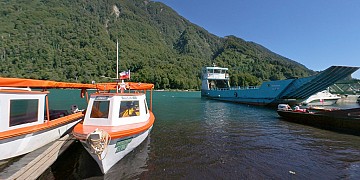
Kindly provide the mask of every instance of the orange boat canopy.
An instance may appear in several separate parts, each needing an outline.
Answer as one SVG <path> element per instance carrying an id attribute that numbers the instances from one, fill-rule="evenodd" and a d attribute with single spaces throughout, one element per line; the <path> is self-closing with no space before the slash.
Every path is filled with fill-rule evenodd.
<path id="1" fill-rule="evenodd" d="M 143 83 L 129 82 L 125 82 L 126 86 L 126 89 L 131 90 L 150 90 L 154 88 L 154 84 L 148 83 Z M 118 83 L 99 83 L 97 84 L 96 84 L 98 89 L 101 90 L 116 90 L 117 84 Z"/>
<path id="2" fill-rule="evenodd" d="M 60 82 L 45 80 L 24 79 L 20 78 L 4 78 L 0 77 L 0 87 L 11 87 L 28 88 L 26 87 L 33 88 L 64 88 L 83 89 L 96 89 L 96 85 L 94 84 L 71 83 L 67 82 Z"/>
<path id="3" fill-rule="evenodd" d="M 79 83 L 59 82 L 47 80 L 21 79 L 23 78 L 6 78 L 0 77 L 0 87 L 9 87 L 28 88 L 26 87 L 33 88 L 49 88 L 47 89 L 56 88 L 61 88 L 82 89 L 88 89 L 109 90 L 116 90 L 116 83 L 109 83 L 87 84 Z M 144 83 L 126 82 L 126 88 L 132 90 L 149 90 L 153 89 L 154 85 L 149 83 Z"/>

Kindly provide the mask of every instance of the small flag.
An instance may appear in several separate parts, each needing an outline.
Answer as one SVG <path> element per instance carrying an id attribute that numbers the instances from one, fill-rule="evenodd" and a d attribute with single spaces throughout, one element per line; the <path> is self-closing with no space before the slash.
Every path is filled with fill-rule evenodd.
<path id="1" fill-rule="evenodd" d="M 126 71 L 124 71 L 120 73 L 119 72 L 120 79 L 130 79 L 130 70 Z"/>

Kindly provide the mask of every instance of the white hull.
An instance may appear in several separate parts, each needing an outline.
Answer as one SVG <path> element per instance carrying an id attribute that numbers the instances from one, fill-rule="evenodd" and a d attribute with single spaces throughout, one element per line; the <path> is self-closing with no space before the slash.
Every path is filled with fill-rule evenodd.
<path id="1" fill-rule="evenodd" d="M 24 135 L 7 139 L 4 139 L 0 141 L 0 160 L 2 160 L 14 157 L 28 153 L 37 149 L 49 143 L 58 139 L 75 126 L 80 120 L 79 118 L 79 120 L 50 130 L 46 130 L 29 134 Z"/>
<path id="2" fill-rule="evenodd" d="M 110 168 L 123 158 L 125 156 L 138 146 L 146 139 L 150 132 L 152 128 L 152 127 L 147 130 L 139 135 L 127 138 L 117 139 L 112 139 L 110 143 L 100 156 L 104 159 L 100 160 L 97 155 L 93 154 L 87 146 L 85 141 L 81 141 L 84 147 L 98 164 L 101 170 L 104 174 L 106 174 Z M 119 147 L 119 142 L 121 145 L 121 142 L 129 141 L 130 138 L 132 140 L 131 141 L 127 143 L 122 144 L 125 149 L 118 152 L 117 151 Z"/>

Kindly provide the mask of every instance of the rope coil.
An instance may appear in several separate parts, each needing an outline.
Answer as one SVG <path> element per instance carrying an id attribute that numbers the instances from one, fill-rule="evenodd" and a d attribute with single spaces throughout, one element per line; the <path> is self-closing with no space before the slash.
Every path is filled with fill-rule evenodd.
<path id="1" fill-rule="evenodd" d="M 86 141 L 88 145 L 90 148 L 91 153 L 95 154 L 98 156 L 99 160 L 103 160 L 106 156 L 107 152 L 107 147 L 109 144 L 111 140 L 111 138 L 109 134 L 105 131 L 104 130 L 100 130 L 97 128 L 91 133 L 89 133 L 86 139 Z M 106 150 L 104 157 L 100 156 L 102 155 L 102 153 Z"/>

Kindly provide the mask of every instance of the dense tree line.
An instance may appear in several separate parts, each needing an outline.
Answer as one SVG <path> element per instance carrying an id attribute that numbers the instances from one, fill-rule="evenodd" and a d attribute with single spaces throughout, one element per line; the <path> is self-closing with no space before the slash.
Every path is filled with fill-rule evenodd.
<path id="1" fill-rule="evenodd" d="M 257 85 L 263 81 L 307 76 L 313 73 L 301 64 L 276 54 L 253 42 L 248 42 L 233 36 L 221 38 L 211 34 L 202 28 L 191 23 L 162 3 L 143 0 L 114 0 L 100 1 L 66 0 L 62 1 L 50 0 L 18 1 L 0 1 L 0 76 L 7 77 L 16 77 L 90 83 L 93 79 L 97 82 L 109 81 L 106 77 L 116 77 L 116 43 L 118 39 L 120 46 L 120 70 L 131 70 L 132 81 L 149 82 L 154 83 L 156 89 L 200 89 L 201 66 L 210 66 L 214 63 L 219 66 L 228 67 L 230 71 L 231 85 Z"/>

